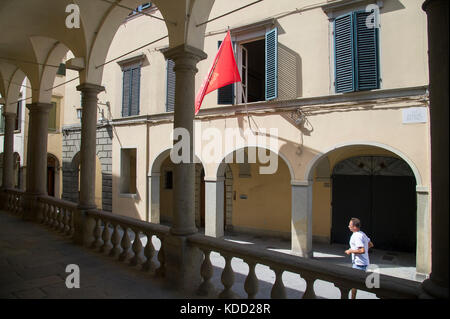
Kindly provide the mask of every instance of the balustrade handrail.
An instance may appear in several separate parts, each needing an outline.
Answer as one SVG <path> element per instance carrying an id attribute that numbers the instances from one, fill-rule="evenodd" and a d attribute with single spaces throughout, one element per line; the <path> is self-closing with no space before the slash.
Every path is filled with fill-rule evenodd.
<path id="1" fill-rule="evenodd" d="M 86 212 L 87 215 L 95 218 L 96 216 L 109 222 L 120 224 L 121 226 L 125 226 L 131 229 L 137 229 L 144 232 L 148 232 L 156 235 L 161 236 L 169 233 L 170 227 L 163 225 L 151 223 L 144 221 L 125 216 L 119 215 L 114 214 L 109 212 L 98 210 L 90 210 Z"/>
<path id="2" fill-rule="evenodd" d="M 77 203 L 72 202 L 65 200 L 59 199 L 51 196 L 45 195 L 41 196 L 39 196 L 38 200 L 42 202 L 51 204 L 57 206 L 70 209 L 76 209 L 78 205 Z"/>
<path id="3" fill-rule="evenodd" d="M 25 194 L 25 191 L 18 189 L 4 189 L 5 192 L 8 193 L 12 194 L 21 195 Z"/>
<path id="4" fill-rule="evenodd" d="M 420 291 L 420 283 L 405 279 L 398 278 L 382 274 L 380 274 L 380 283 L 379 288 L 367 288 L 366 283 L 367 273 L 343 266 L 326 264 L 320 261 L 287 254 L 275 251 L 264 250 L 254 247 L 249 247 L 248 245 L 235 243 L 216 238 L 210 237 L 200 234 L 195 234 L 188 237 L 188 242 L 192 245 L 204 250 L 219 252 L 224 255 L 239 258 L 248 261 L 268 266 L 273 269 L 279 269 L 299 274 L 302 277 L 306 277 L 313 280 L 324 280 L 346 288 L 354 288 L 376 294 L 377 296 L 385 298 L 418 298 Z"/>

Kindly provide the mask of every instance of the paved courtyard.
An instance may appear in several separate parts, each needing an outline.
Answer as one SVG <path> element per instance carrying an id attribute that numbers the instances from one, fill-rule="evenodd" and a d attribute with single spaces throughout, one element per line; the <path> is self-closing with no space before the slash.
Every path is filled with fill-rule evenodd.
<path id="1" fill-rule="evenodd" d="M 68 240 L 43 226 L 23 221 L 19 218 L 2 211 L 0 215 L 0 298 L 124 298 L 141 298 L 162 299 L 199 298 L 195 296 L 185 296 L 165 286 L 164 281 L 140 270 L 101 254 L 75 245 Z M 374 250 L 370 257 L 372 262 L 377 265 L 382 273 L 415 280 L 414 256 Z M 263 249 L 271 249 L 288 253 L 290 245 L 289 241 L 272 238 L 227 233 L 225 239 L 249 245 L 255 245 Z M 314 259 L 350 267 L 350 258 L 342 252 L 347 248 L 342 245 L 314 245 Z M 270 298 L 270 292 L 275 279 L 274 272 L 264 265 L 256 265 L 256 273 L 259 279 L 259 292 L 256 298 Z M 299 275 L 285 272 L 283 278 L 288 298 L 301 298 L 307 285 Z M 234 257 L 232 264 L 235 274 L 235 282 L 233 289 L 239 296 L 245 298 L 244 284 L 249 267 L 241 260 Z M 320 298 L 340 298 L 340 292 L 333 284 L 317 280 L 314 285 L 316 295 Z M 80 268 L 80 289 L 68 289 L 65 284 L 66 278 L 69 274 L 65 271 L 67 264 L 77 264 Z M 223 258 L 217 253 L 211 253 L 211 261 L 214 267 L 213 283 L 219 291 L 223 288 L 220 279 L 225 263 Z M 356 298 L 372 299 L 377 297 L 373 294 L 360 291 Z M 160 241 L 153 236 L 153 242 L 157 251 L 160 247 Z M 142 237 L 142 245 L 146 245 L 146 238 Z"/>

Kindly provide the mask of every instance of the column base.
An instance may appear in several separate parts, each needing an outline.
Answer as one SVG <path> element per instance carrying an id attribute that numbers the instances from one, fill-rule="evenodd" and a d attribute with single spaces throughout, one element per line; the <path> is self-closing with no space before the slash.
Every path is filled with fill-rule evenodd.
<path id="1" fill-rule="evenodd" d="M 427 279 L 422 283 L 421 288 L 421 293 L 419 297 L 421 299 L 448 299 L 449 297 L 449 288 L 447 287 L 443 287 L 438 285 L 430 279 Z"/>
<path id="2" fill-rule="evenodd" d="M 32 193 L 28 193 L 26 192 L 23 196 L 23 200 L 22 204 L 23 208 L 23 213 L 22 218 L 24 221 L 41 222 L 42 220 L 42 204 L 38 201 L 38 197 L 43 195 L 44 194 Z"/>
<path id="3" fill-rule="evenodd" d="M 74 215 L 74 233 L 72 239 L 75 244 L 80 245 L 86 247 L 90 247 L 94 240 L 95 239 L 93 234 L 95 226 L 95 220 L 87 215 L 88 211 L 96 209 L 96 206 L 83 205 L 79 205 L 75 214 Z"/>
<path id="4" fill-rule="evenodd" d="M 186 236 L 178 236 L 170 234 L 164 237 L 165 264 L 168 283 L 171 286 L 188 294 L 194 294 L 199 286 L 201 282 L 200 270 L 203 259 L 203 255 L 199 249 L 188 244 Z"/>

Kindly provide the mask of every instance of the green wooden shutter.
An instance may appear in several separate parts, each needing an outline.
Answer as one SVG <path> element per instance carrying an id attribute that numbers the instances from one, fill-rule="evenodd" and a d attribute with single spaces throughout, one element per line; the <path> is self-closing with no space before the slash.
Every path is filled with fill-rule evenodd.
<path id="1" fill-rule="evenodd" d="M 175 64 L 173 60 L 168 59 L 167 62 L 167 74 L 166 79 L 167 77 L 166 96 L 166 111 L 169 112 L 173 112 L 174 110 L 175 96 L 175 91 L 176 77 L 175 73 L 173 69 Z"/>
<path id="2" fill-rule="evenodd" d="M 356 78 L 356 86 L 357 90 L 362 90 L 379 89 L 378 49 L 378 28 L 368 28 L 366 22 L 367 18 L 372 12 L 359 11 L 354 13 L 355 50 Z"/>
<path id="3" fill-rule="evenodd" d="M 130 103 L 131 77 L 131 69 L 127 69 L 123 71 L 123 80 L 122 101 L 122 116 L 125 117 L 130 115 Z"/>
<path id="4" fill-rule="evenodd" d="M 220 105 L 227 104 L 233 104 L 234 102 L 234 83 L 228 85 L 218 89 L 218 102 L 216 102 Z M 219 48 L 222 42 L 223 41 L 218 41 L 218 46 Z"/>
<path id="5" fill-rule="evenodd" d="M 343 16 L 336 18 L 334 22 L 334 32 L 335 64 L 335 89 L 336 93 L 351 92 L 355 90 L 355 75 L 354 52 L 353 23 L 353 14 L 348 14 Z"/>
<path id="6" fill-rule="evenodd" d="M 271 100 L 277 98 L 278 74 L 278 39 L 277 28 L 276 28 L 266 33 L 265 38 L 265 68 L 266 66 L 265 75 L 265 100 Z"/>
<path id="7" fill-rule="evenodd" d="M 139 115 L 139 111 L 140 91 L 140 66 L 136 67 L 133 67 L 131 71 L 131 84 L 130 109 L 130 115 Z"/>

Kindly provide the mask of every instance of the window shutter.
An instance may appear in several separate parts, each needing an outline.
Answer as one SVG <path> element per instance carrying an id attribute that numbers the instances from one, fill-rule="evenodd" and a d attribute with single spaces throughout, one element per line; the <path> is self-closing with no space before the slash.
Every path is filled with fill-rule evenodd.
<path id="1" fill-rule="evenodd" d="M 265 83 L 265 100 L 271 100 L 277 98 L 278 72 L 278 45 L 277 28 L 274 29 L 266 33 L 265 40 L 265 58 L 266 62 Z"/>
<path id="2" fill-rule="evenodd" d="M 131 76 L 131 71 L 132 70 L 128 69 L 123 71 L 123 87 L 122 98 L 123 96 L 122 105 L 122 116 L 124 117 L 129 116 L 130 110 L 130 92 L 131 86 L 130 88 L 131 82 L 130 84 Z"/>
<path id="3" fill-rule="evenodd" d="M 336 18 L 334 22 L 334 36 L 335 58 L 335 89 L 337 93 L 350 92 L 355 91 L 355 82 L 354 77 L 355 73 L 354 56 L 353 21 L 353 17 L 351 13 L 343 16 Z"/>
<path id="4" fill-rule="evenodd" d="M 175 64 L 173 60 L 168 59 L 167 62 L 167 77 L 166 98 L 166 111 L 169 112 L 173 112 L 174 110 L 175 96 L 175 91 L 176 77 L 175 73 L 173 69 Z"/>
<path id="5" fill-rule="evenodd" d="M 355 35 L 355 51 L 356 59 L 355 57 L 356 64 L 357 76 L 356 78 L 357 90 L 363 90 L 378 89 L 379 87 L 378 52 L 378 28 L 367 28 L 366 21 L 367 17 L 373 13 L 369 12 L 360 11 L 354 13 Z"/>
<path id="6" fill-rule="evenodd" d="M 49 113 L 48 118 L 48 129 L 52 130 L 56 130 L 56 102 L 52 102 L 51 101 L 52 107 Z"/>
<path id="7" fill-rule="evenodd" d="M 139 111 L 140 89 L 140 67 L 136 67 L 132 69 L 131 76 L 131 91 L 130 104 L 131 110 L 130 115 L 139 115 Z"/>
<path id="8" fill-rule="evenodd" d="M 218 89 L 218 102 L 216 102 L 220 105 L 227 104 L 233 104 L 234 100 L 234 83 L 228 85 Z M 223 41 L 218 41 L 218 46 L 219 48 L 222 42 Z"/>

